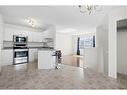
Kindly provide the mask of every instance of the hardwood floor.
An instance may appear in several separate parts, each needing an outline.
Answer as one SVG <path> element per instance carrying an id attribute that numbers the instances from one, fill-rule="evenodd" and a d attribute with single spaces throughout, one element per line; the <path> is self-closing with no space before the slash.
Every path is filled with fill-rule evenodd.
<path id="1" fill-rule="evenodd" d="M 71 65 L 72 66 L 79 67 L 83 67 L 84 62 L 83 57 L 84 56 L 71 55 L 64 55 L 66 56 L 62 56 L 62 64 Z"/>

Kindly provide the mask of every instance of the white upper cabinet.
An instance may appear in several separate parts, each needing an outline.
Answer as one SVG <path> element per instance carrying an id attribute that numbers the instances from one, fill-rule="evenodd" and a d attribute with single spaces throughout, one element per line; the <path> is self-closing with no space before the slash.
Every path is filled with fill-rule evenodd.
<path id="1" fill-rule="evenodd" d="M 33 30 L 29 30 L 25 28 L 18 28 L 20 27 L 15 25 L 15 27 L 11 27 L 14 25 L 6 25 L 5 23 L 5 27 L 4 38 L 5 41 L 13 41 L 13 35 L 26 36 L 28 36 L 28 41 L 31 42 L 42 42 L 42 32 L 38 32 Z"/>
<path id="2" fill-rule="evenodd" d="M 43 33 L 43 37 L 46 38 L 54 38 L 55 32 L 56 31 L 54 26 L 51 26 L 47 28 Z"/>
<path id="3" fill-rule="evenodd" d="M 44 32 L 43 30 L 42 41 L 46 43 L 47 44 L 42 44 L 45 46 L 54 47 L 55 41 L 55 37 L 56 31 L 55 26 L 52 26 L 48 27 Z"/>
<path id="4" fill-rule="evenodd" d="M 53 38 L 53 32 L 48 30 L 47 30 L 43 32 L 43 38 Z"/>
<path id="5" fill-rule="evenodd" d="M 4 24 L 5 29 L 4 30 L 4 41 L 13 41 L 13 35 L 26 36 L 28 36 L 28 42 L 30 42 L 30 46 L 32 47 L 35 46 L 36 43 L 36 46 L 41 47 L 39 46 L 43 46 L 43 43 L 39 43 L 42 42 L 48 42 L 48 46 L 52 46 L 50 47 L 54 46 L 55 32 L 56 34 L 55 30 L 56 31 L 54 26 L 46 27 L 48 28 L 44 31 L 39 31 L 36 29 L 31 29 L 19 26 L 18 25 Z M 34 43 L 31 43 L 32 42 Z"/>
<path id="6" fill-rule="evenodd" d="M 30 32 L 28 36 L 28 41 L 31 42 L 42 42 L 42 32 Z"/>

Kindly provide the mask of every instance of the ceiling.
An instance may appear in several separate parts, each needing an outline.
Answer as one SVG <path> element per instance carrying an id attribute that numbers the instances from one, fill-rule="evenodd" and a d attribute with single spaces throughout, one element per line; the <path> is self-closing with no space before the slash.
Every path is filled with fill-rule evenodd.
<path id="1" fill-rule="evenodd" d="M 87 28 L 96 27 L 106 14 L 109 14 L 107 13 L 115 7 L 109 6 L 101 6 L 102 8 L 102 10 L 98 12 L 94 13 L 90 15 L 80 13 L 78 6 L 0 6 L 0 12 L 3 16 L 5 23 L 14 24 L 22 25 L 25 26 L 29 26 L 24 20 L 25 18 L 30 17 L 36 20 L 36 28 L 42 28 L 52 24 L 57 26 L 55 27 L 69 28 L 80 29 Z"/>

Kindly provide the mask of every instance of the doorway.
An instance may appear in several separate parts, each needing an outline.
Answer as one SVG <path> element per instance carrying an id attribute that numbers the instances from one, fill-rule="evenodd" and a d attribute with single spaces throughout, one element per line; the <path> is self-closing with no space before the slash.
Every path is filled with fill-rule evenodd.
<path id="1" fill-rule="evenodd" d="M 123 81 L 127 79 L 127 56 L 126 58 L 127 54 L 127 19 L 125 19 L 117 21 L 117 73 L 118 81 L 119 79 Z"/>

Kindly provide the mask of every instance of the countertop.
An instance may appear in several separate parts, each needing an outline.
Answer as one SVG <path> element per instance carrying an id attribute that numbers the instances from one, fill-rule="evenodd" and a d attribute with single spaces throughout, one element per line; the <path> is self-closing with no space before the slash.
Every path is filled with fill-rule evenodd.
<path id="1" fill-rule="evenodd" d="M 54 48 L 52 47 L 28 47 L 29 49 L 33 49 L 46 50 L 54 50 Z M 13 49 L 13 47 L 3 47 L 3 50 L 9 49 Z"/>
<path id="2" fill-rule="evenodd" d="M 38 48 L 39 51 L 44 50 L 54 51 L 53 50 L 55 49 L 52 47 L 41 47 L 43 48 Z"/>
<path id="3" fill-rule="evenodd" d="M 11 49 L 13 49 L 13 47 L 3 47 L 2 50 Z"/>

